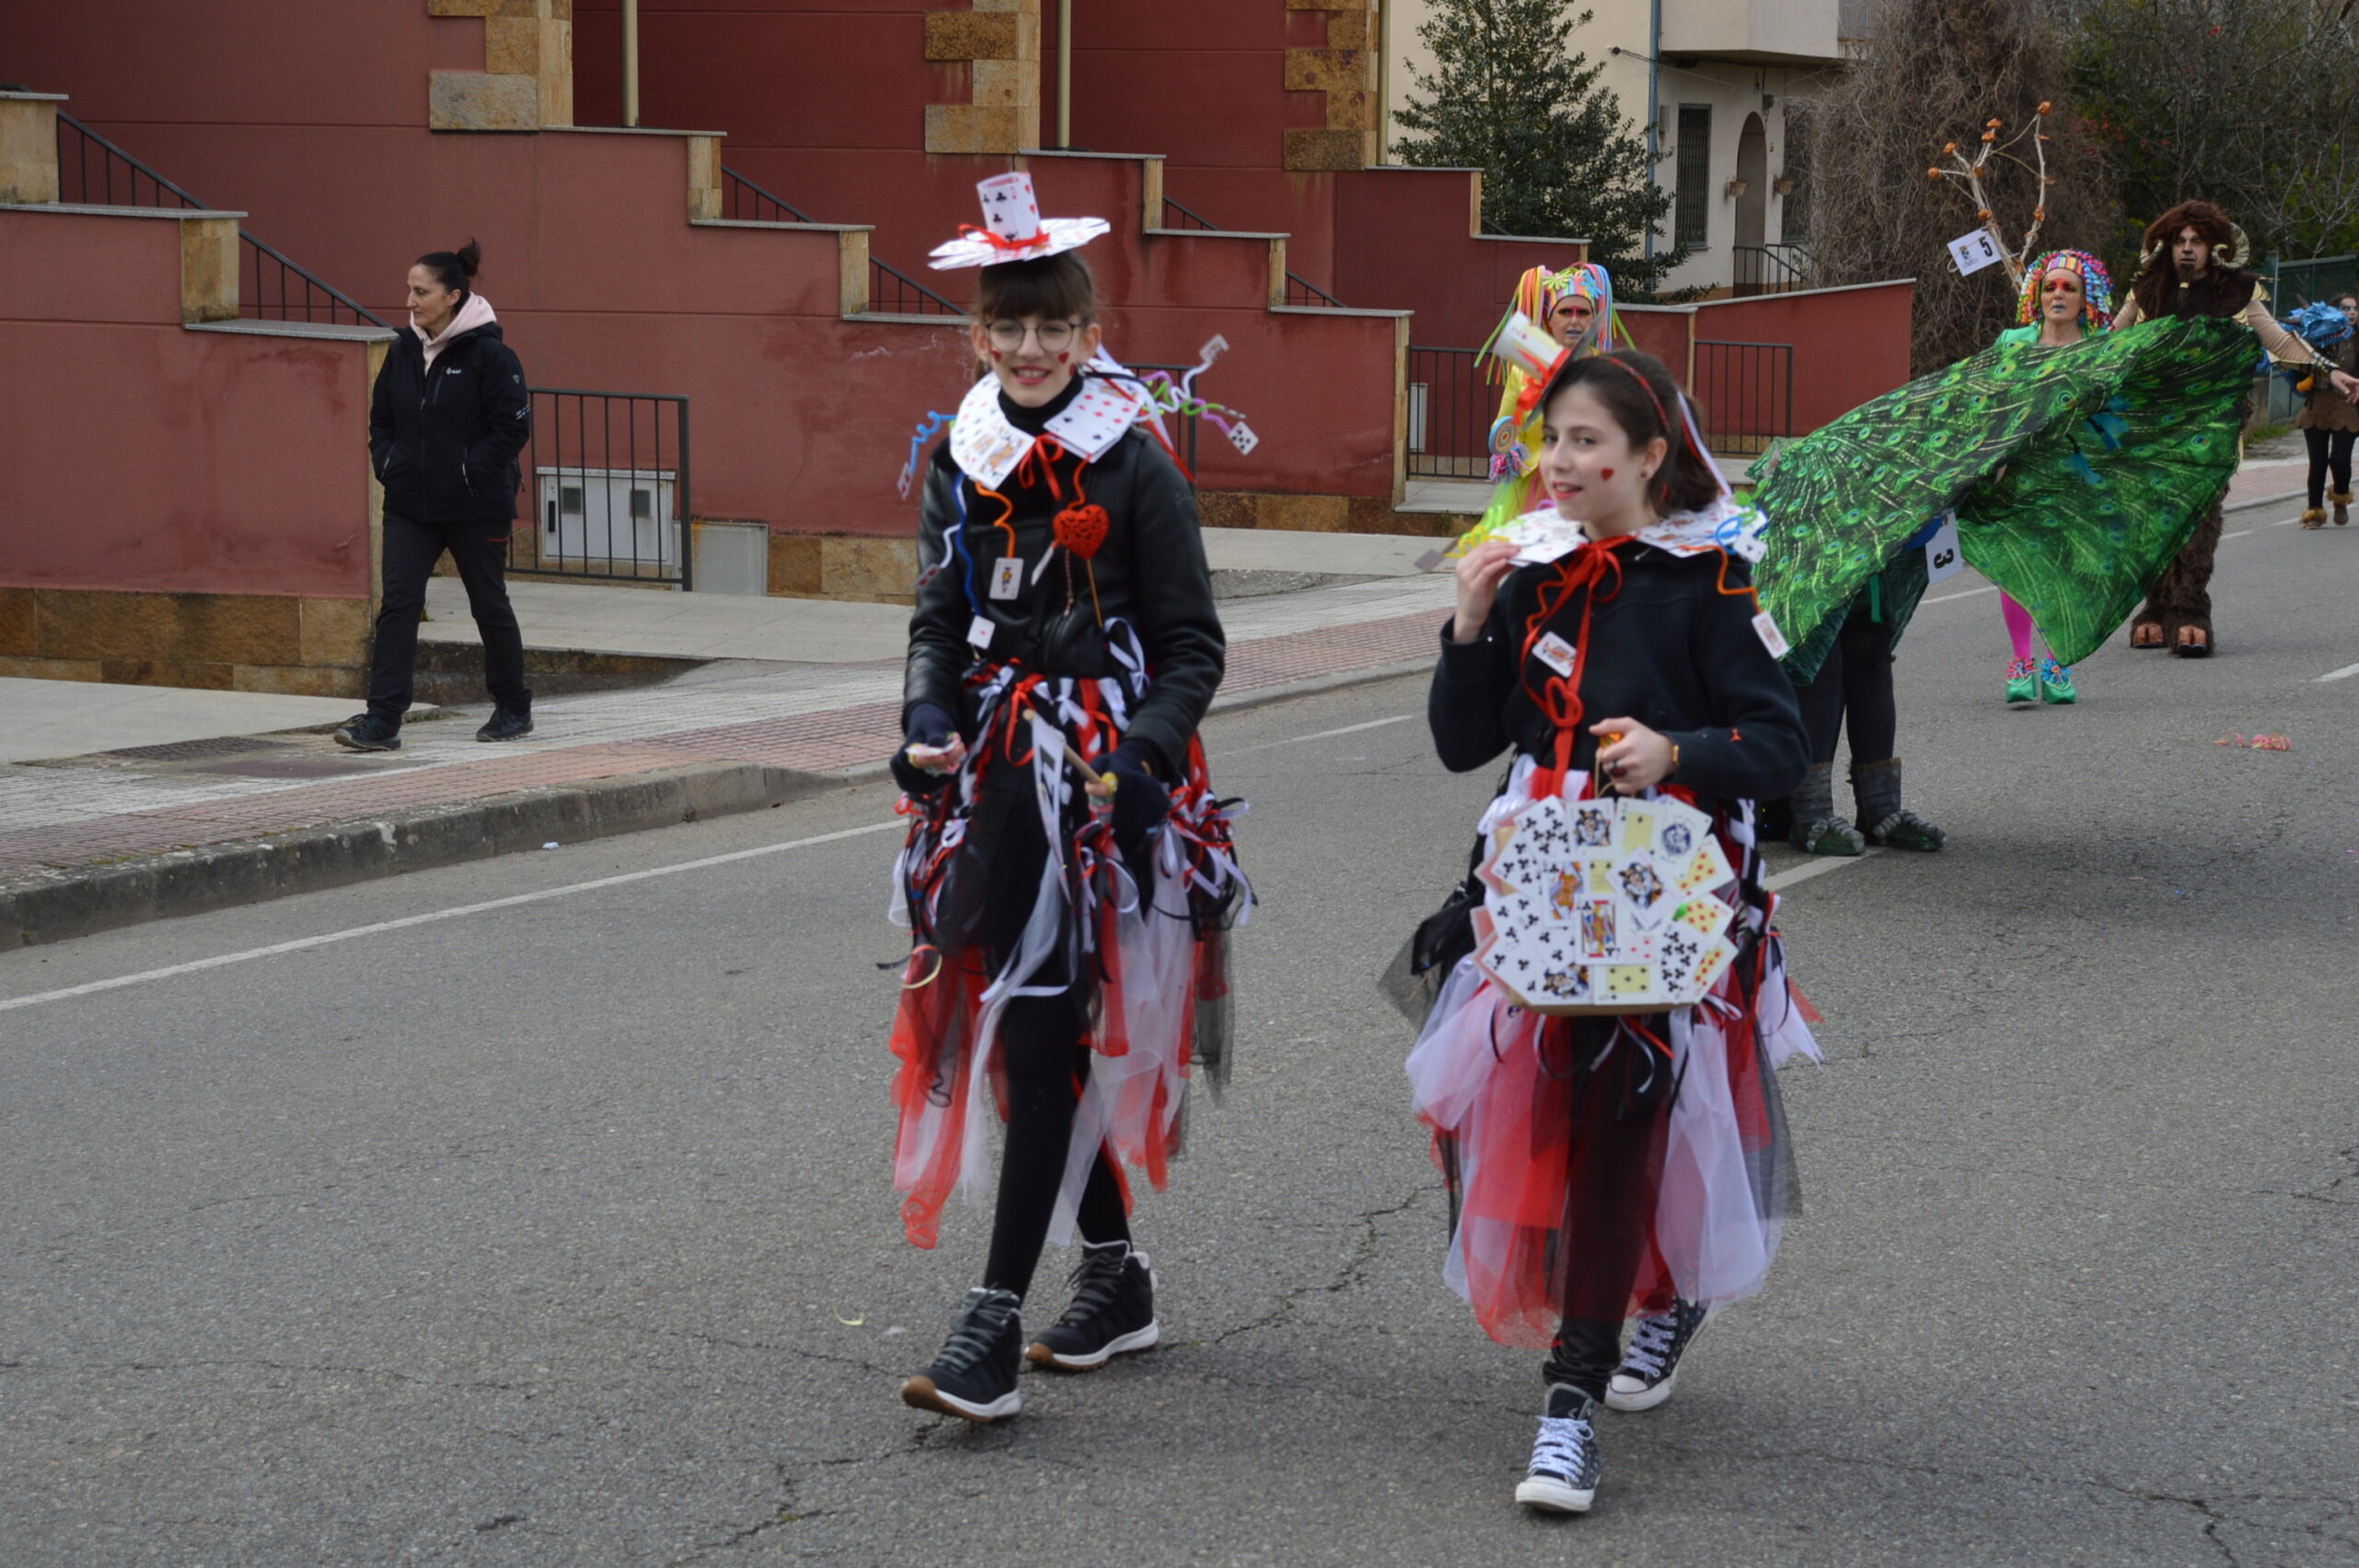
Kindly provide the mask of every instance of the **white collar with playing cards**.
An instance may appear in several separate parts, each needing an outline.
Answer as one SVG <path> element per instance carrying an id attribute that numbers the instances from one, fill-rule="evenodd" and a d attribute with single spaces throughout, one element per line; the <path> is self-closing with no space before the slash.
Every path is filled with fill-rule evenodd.
<path id="1" fill-rule="evenodd" d="M 1136 422 L 1153 417 L 1153 404 L 1128 371 L 1101 350 L 1084 369 L 1082 389 L 1070 404 L 1046 422 L 1045 432 L 1067 451 L 1092 462 L 1112 448 Z M 976 382 L 961 402 L 948 442 L 951 456 L 962 472 L 982 488 L 996 488 L 1020 465 L 1038 439 L 1011 422 L 1000 404 L 998 377 L 987 374 Z"/>
<path id="2" fill-rule="evenodd" d="M 1766 549 L 1765 532 L 1768 520 L 1756 509 L 1738 503 L 1724 491 L 1714 502 L 1697 510 L 1670 514 L 1637 532 L 1641 542 L 1682 557 L 1719 549 L 1752 563 L 1760 559 Z M 1562 558 L 1590 541 L 1580 523 L 1562 517 L 1552 504 L 1522 515 L 1501 528 L 1496 536 L 1519 544 L 1518 564 L 1540 564 Z"/>

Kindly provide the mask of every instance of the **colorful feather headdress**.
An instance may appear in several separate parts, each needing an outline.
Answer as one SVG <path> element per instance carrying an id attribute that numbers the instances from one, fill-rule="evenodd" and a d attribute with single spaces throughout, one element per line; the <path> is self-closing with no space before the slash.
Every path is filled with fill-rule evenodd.
<path id="1" fill-rule="evenodd" d="M 2017 324 L 2029 324 L 2038 320 L 2045 277 L 2049 271 L 2069 271 L 2080 279 L 2083 298 L 2080 322 L 2084 332 L 2098 332 L 2109 329 L 2113 305 L 2113 287 L 2107 270 L 2097 257 L 2081 250 L 2057 249 L 2039 255 L 2026 269 L 2018 307 Z"/>

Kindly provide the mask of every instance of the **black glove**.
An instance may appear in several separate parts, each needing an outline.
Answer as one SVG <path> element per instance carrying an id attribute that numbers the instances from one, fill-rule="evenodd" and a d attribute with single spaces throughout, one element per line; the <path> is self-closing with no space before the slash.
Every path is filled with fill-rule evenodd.
<path id="1" fill-rule="evenodd" d="M 923 702 L 914 705 L 905 716 L 905 742 L 894 754 L 888 765 L 892 776 L 906 794 L 921 797 L 933 793 L 953 781 L 955 773 L 921 768 L 909 759 L 908 749 L 911 743 L 937 748 L 947 743 L 954 731 L 951 716 L 937 705 Z"/>
<path id="2" fill-rule="evenodd" d="M 1126 860 L 1133 863 L 1134 875 L 1149 835 L 1168 819 L 1170 808 L 1170 791 L 1151 768 L 1152 751 L 1145 742 L 1124 741 L 1106 757 L 1104 766 L 1118 780 L 1112 798 L 1112 828 L 1117 848 Z"/>

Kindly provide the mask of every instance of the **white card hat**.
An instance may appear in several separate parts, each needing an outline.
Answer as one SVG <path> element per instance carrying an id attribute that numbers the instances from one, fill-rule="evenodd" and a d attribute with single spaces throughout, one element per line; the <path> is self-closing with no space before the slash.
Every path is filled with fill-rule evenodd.
<path id="1" fill-rule="evenodd" d="M 930 265 L 937 271 L 1039 259 L 1077 248 L 1109 230 L 1108 221 L 1098 218 L 1041 218 L 1030 174 L 1013 170 L 978 182 L 985 226 L 960 225 L 960 237 L 935 248 L 930 254 Z"/>
<path id="2" fill-rule="evenodd" d="M 1521 311 L 1511 312 L 1490 346 L 1492 355 L 1501 364 L 1520 370 L 1534 380 L 1544 382 L 1568 351 Z"/>

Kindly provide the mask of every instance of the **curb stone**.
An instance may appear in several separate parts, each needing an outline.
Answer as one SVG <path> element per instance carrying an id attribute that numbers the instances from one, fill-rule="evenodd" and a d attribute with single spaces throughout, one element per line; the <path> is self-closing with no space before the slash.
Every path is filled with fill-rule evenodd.
<path id="1" fill-rule="evenodd" d="M 750 763 L 712 762 L 546 788 L 299 829 L 262 838 L 148 856 L 122 864 L 42 871 L 0 886 L 0 950 L 58 942 L 149 920 L 177 917 L 541 847 L 549 840 L 574 843 L 772 806 L 842 785 L 845 779 Z"/>

